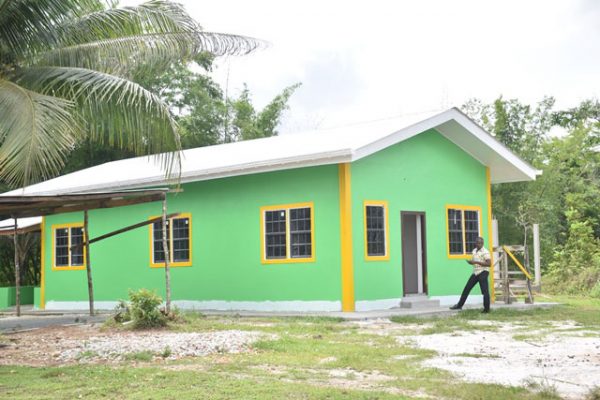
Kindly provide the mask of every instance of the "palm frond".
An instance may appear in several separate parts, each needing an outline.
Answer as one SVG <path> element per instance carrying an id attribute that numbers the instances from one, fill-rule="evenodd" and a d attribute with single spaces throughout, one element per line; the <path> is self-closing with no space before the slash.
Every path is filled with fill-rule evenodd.
<path id="1" fill-rule="evenodd" d="M 65 22 L 104 8 L 102 2 L 95 0 L 5 0 L 0 11 L 0 43 L 4 44 L 3 54 L 10 50 L 11 55 L 1 54 L 0 58 L 14 57 L 21 58 L 41 50 L 49 48 L 55 44 L 59 38 L 56 27 Z"/>
<path id="2" fill-rule="evenodd" d="M 57 33 L 61 39 L 60 46 L 66 46 L 101 40 L 141 34 L 176 32 L 197 32 L 202 30 L 201 26 L 189 15 L 181 5 L 170 1 L 160 0 L 152 0 L 137 6 L 103 9 L 65 22 L 56 27 Z"/>
<path id="3" fill-rule="evenodd" d="M 113 146 L 132 150 L 139 154 L 153 154 L 162 153 L 161 162 L 169 174 L 174 164 L 179 162 L 179 154 L 180 144 L 176 126 L 167 107 L 159 97 L 133 82 L 116 76 L 88 69 L 69 67 L 30 67 L 19 72 L 18 83 L 32 90 L 48 95 L 56 96 L 67 99 L 76 105 L 76 110 L 85 122 L 85 133 L 93 140 Z"/>
<path id="4" fill-rule="evenodd" d="M 76 137 L 78 124 L 70 112 L 75 104 L 66 100 L 37 93 L 5 80 L 0 80 L 0 164 L 0 177 L 12 185 L 27 184 L 52 177 L 60 172 L 66 152 L 71 149 Z"/>
<path id="5" fill-rule="evenodd" d="M 261 45 L 260 41 L 248 37 L 210 32 L 169 32 L 171 33 L 144 34 L 97 41 L 59 48 L 43 53 L 35 60 L 35 65 L 75 67 L 90 68 L 117 75 L 124 76 L 133 69 L 144 69 L 150 71 L 164 70 L 176 59 L 188 59 L 202 52 L 209 52 L 215 55 L 237 55 L 246 54 L 254 50 Z"/>

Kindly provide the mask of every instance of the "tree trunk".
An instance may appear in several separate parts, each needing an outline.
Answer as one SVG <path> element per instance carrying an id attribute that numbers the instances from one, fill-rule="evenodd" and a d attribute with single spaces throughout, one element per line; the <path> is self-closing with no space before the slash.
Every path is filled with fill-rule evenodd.
<path id="1" fill-rule="evenodd" d="M 87 276 L 88 288 L 89 304 L 89 308 L 90 316 L 94 316 L 94 309 L 93 288 L 91 267 L 90 254 L 89 240 L 88 217 L 88 212 L 86 209 L 84 212 L 84 239 L 86 244 L 84 248 L 85 252 L 85 257 Z"/>
<path id="2" fill-rule="evenodd" d="M 171 299 L 170 276 L 170 269 L 169 264 L 170 256 L 169 249 L 167 241 L 167 229 L 169 229 L 167 225 L 167 205 L 166 192 L 163 197 L 162 208 L 162 239 L 164 254 L 165 272 L 166 294 L 166 313 L 169 314 L 170 312 Z"/>

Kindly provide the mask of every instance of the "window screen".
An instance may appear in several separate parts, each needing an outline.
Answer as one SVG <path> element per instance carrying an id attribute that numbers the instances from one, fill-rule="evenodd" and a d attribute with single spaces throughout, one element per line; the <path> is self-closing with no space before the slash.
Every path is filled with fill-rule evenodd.
<path id="1" fill-rule="evenodd" d="M 55 266 L 60 267 L 69 267 L 69 228 L 60 228 L 55 230 Z"/>
<path id="2" fill-rule="evenodd" d="M 73 245 L 82 244 L 84 240 L 83 229 L 82 227 L 63 227 L 54 230 L 54 267 L 59 267 L 84 266 L 84 250 L 83 246 L 80 246 L 71 250 L 70 249 Z"/>
<path id="3" fill-rule="evenodd" d="M 153 254 L 155 263 L 164 263 L 165 259 L 165 254 L 163 244 L 162 222 L 155 222 L 153 225 Z M 167 245 L 169 249 L 170 247 L 169 243 L 170 239 L 170 231 L 169 227 L 171 222 L 167 219 Z"/>
<path id="4" fill-rule="evenodd" d="M 186 262 L 190 261 L 190 218 L 185 217 L 183 218 L 172 218 L 167 221 L 167 244 L 169 252 L 170 263 Z M 162 238 L 162 221 L 153 223 L 153 251 L 154 263 L 159 264 L 165 262 L 165 255 Z"/>
<path id="5" fill-rule="evenodd" d="M 308 259 L 313 257 L 314 250 L 313 247 L 313 211 L 312 207 L 291 207 L 281 206 L 282 208 L 265 210 L 263 211 L 264 237 L 264 259 L 269 260 Z"/>
<path id="6" fill-rule="evenodd" d="M 465 230 L 465 238 L 466 246 L 465 253 L 470 253 L 476 246 L 475 242 L 479 234 L 479 216 L 477 210 L 464 210 Z"/>
<path id="7" fill-rule="evenodd" d="M 264 216 L 265 220 L 266 255 L 266 259 L 277 259 L 286 258 L 286 251 L 287 247 L 286 236 L 286 210 L 275 210 L 271 211 L 266 211 Z"/>
<path id="8" fill-rule="evenodd" d="M 462 223 L 462 210 L 456 209 L 448 209 L 448 230 L 449 250 L 450 254 L 464 254 L 463 232 Z"/>
<path id="9" fill-rule="evenodd" d="M 189 247 L 190 243 L 189 238 L 189 218 L 176 218 L 172 220 L 173 253 L 173 262 L 182 262 L 189 261 Z"/>
<path id="10" fill-rule="evenodd" d="M 479 210 L 461 209 L 453 209 L 449 208 L 447 217 L 448 219 L 448 231 L 449 253 L 451 255 L 460 255 L 469 254 L 475 247 L 475 243 L 478 236 L 480 236 L 479 227 Z"/>
<path id="11" fill-rule="evenodd" d="M 296 209 L 290 209 L 290 231 L 291 253 L 291 258 L 304 258 L 311 257 L 312 253 L 311 244 L 312 243 L 311 236 L 311 208 L 298 208 Z"/>
<path id="12" fill-rule="evenodd" d="M 366 205 L 366 222 L 367 244 L 367 256 L 386 256 L 385 219 L 385 208 L 381 206 Z"/>
<path id="13" fill-rule="evenodd" d="M 79 246 L 71 251 L 71 266 L 80 266 L 84 265 L 84 250 L 83 246 Z M 79 227 L 73 227 L 70 229 L 71 235 L 71 246 L 78 244 L 83 244 L 83 228 Z"/>

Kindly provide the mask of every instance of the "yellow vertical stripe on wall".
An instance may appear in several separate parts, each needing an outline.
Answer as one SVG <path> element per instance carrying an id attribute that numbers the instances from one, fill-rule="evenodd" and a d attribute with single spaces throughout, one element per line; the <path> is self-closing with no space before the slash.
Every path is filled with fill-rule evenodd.
<path id="1" fill-rule="evenodd" d="M 355 310 L 354 286 L 353 267 L 352 232 L 351 201 L 351 172 L 349 163 L 339 164 L 340 226 L 341 250 L 341 271 L 342 293 L 342 311 L 347 312 L 351 312 Z"/>
<path id="2" fill-rule="evenodd" d="M 46 235 L 45 228 L 45 217 L 42 217 L 41 230 L 41 236 L 40 269 L 41 267 L 40 276 L 40 309 L 45 309 L 45 233 Z"/>
<path id="3" fill-rule="evenodd" d="M 490 271 L 490 292 L 491 302 L 494 303 L 495 301 L 495 291 L 494 268 L 493 236 L 492 217 L 492 208 L 491 185 L 491 178 L 490 171 L 489 167 L 486 167 L 486 175 L 487 197 L 487 205 L 488 209 L 487 213 L 488 229 L 488 244 L 490 251 L 491 262 Z"/>

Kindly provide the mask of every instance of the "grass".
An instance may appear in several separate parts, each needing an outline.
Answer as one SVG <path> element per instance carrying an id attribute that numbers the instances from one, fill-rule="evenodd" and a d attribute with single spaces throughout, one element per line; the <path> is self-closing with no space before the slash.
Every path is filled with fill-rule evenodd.
<path id="1" fill-rule="evenodd" d="M 89 350 L 87 350 L 82 352 L 77 356 L 77 360 L 80 361 L 91 359 L 97 356 L 98 354 L 97 352 Z"/>
<path id="2" fill-rule="evenodd" d="M 336 318 L 267 318 L 215 317 L 190 313 L 183 316 L 184 322 L 172 323 L 168 329 L 183 332 L 204 332 L 234 329 L 260 331 L 273 336 L 275 340 L 266 338 L 254 344 L 252 352 L 236 354 L 221 354 L 175 361 L 168 360 L 170 349 L 166 348 L 159 355 L 146 352 L 132 353 L 118 365 L 86 364 L 51 367 L 0 366 L 0 398 L 23 399 L 66 399 L 77 398 L 100 399 L 120 398 L 143 399 L 192 399 L 199 398 L 222 399 L 367 399 L 412 399 L 424 397 L 454 399 L 558 399 L 551 387 L 509 387 L 501 385 L 465 382 L 442 370 L 422 367 L 421 362 L 435 356 L 435 352 L 416 348 L 397 340 L 394 335 L 377 335 Z M 523 336 L 531 329 L 549 326 L 548 322 L 576 321 L 583 329 L 600 330 L 600 302 L 563 298 L 564 305 L 557 308 L 525 311 L 495 310 L 486 316 L 468 310 L 448 318 L 393 318 L 397 325 L 415 324 L 423 334 L 460 330 L 495 330 L 498 324 L 482 325 L 476 321 L 517 322 L 523 324 Z M 480 358 L 478 354 L 463 353 L 463 357 Z"/>
<path id="3" fill-rule="evenodd" d="M 124 355 L 123 359 L 126 361 L 151 362 L 155 354 L 149 351 L 140 351 L 138 352 L 128 353 Z"/>

